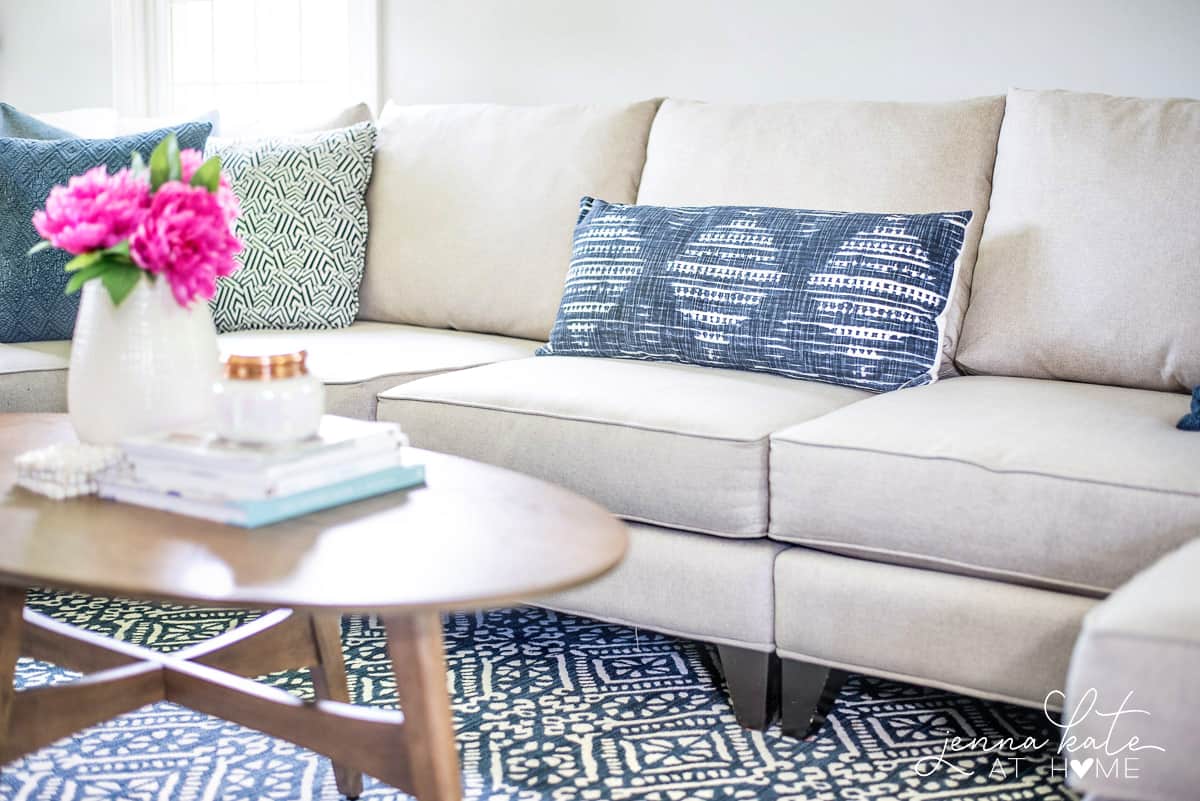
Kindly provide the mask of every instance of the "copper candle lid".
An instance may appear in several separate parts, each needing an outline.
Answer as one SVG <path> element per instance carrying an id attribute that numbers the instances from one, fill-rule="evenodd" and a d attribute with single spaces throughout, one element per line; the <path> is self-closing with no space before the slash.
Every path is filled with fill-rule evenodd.
<path id="1" fill-rule="evenodd" d="M 224 378 L 236 380 L 273 380 L 293 378 L 307 374 L 306 359 L 307 353 L 304 349 L 289 353 L 255 355 L 231 354 L 224 359 Z"/>

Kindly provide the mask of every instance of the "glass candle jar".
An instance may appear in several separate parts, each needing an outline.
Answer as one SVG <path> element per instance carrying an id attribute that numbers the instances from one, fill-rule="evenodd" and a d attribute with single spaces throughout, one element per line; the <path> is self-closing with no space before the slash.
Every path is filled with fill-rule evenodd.
<path id="1" fill-rule="evenodd" d="M 300 440 L 316 434 L 324 408 L 324 387 L 320 379 L 308 373 L 305 350 L 290 353 L 261 355 L 230 355 L 225 358 L 223 376 L 215 385 L 218 435 L 233 441 L 252 444 L 274 444 Z"/>

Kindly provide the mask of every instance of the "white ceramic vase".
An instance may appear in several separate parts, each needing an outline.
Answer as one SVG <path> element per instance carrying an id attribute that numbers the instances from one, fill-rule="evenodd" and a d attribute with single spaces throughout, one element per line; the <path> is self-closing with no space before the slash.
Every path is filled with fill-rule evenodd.
<path id="1" fill-rule="evenodd" d="M 113 444 L 128 436 L 211 421 L 214 409 L 213 385 L 218 375 L 219 357 L 215 330 L 207 303 L 197 302 L 185 309 L 175 301 L 166 280 L 144 277 L 117 308 L 99 279 L 85 283 L 73 338 L 68 381 L 69 417 L 81 441 L 96 444 Z"/>

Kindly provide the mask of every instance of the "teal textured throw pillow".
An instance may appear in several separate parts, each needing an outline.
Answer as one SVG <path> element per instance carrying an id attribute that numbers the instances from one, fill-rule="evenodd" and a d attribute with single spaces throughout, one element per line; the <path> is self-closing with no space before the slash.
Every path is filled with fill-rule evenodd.
<path id="1" fill-rule="evenodd" d="M 221 282 L 212 303 L 214 320 L 220 332 L 250 329 L 311 329 L 344 327 L 353 322 L 359 309 L 358 292 L 364 270 L 368 227 L 365 196 L 372 169 L 376 133 L 374 125 L 367 123 L 315 135 L 213 143 L 208 154 L 219 156 L 243 209 L 236 228 L 246 247 L 239 257 L 243 267 Z"/>
<path id="2" fill-rule="evenodd" d="M 32 224 L 33 212 L 43 207 L 52 188 L 101 164 L 111 172 L 129 166 L 132 153 L 137 152 L 147 159 L 156 145 L 171 132 L 176 132 L 180 147 L 203 150 L 212 126 L 206 123 L 189 123 L 180 126 L 106 140 L 76 139 L 42 141 L 20 138 L 0 138 L 0 343 L 70 339 L 72 335 L 80 294 L 64 295 L 69 276 L 63 269 L 71 254 L 52 249 L 29 256 L 28 252 L 40 239 Z"/>
<path id="3" fill-rule="evenodd" d="M 0 102 L 0 137 L 9 138 L 18 138 L 40 140 L 51 140 L 77 138 L 75 134 L 44 122 L 32 116 L 19 111 L 9 104 Z"/>

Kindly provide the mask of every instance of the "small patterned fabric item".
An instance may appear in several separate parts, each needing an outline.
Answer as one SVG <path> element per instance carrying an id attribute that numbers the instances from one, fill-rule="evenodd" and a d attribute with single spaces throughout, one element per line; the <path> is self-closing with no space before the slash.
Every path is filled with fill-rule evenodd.
<path id="1" fill-rule="evenodd" d="M 35 211 L 43 207 L 52 187 L 101 164 L 111 172 L 130 165 L 131 154 L 136 151 L 147 159 L 155 146 L 172 131 L 176 133 L 181 148 L 203 149 L 212 126 L 206 123 L 189 123 L 175 127 L 110 139 L 71 139 L 48 141 L 0 137 L 0 343 L 70 339 L 79 303 L 79 294 L 63 295 L 69 277 L 63 268 L 71 255 L 52 248 L 30 256 L 27 251 L 40 240 L 31 220 Z"/>
<path id="2" fill-rule="evenodd" d="M 213 143 L 208 155 L 219 155 L 243 210 L 236 228 L 246 247 L 239 257 L 242 268 L 220 282 L 212 304 L 214 320 L 220 332 L 250 329 L 312 329 L 346 327 L 355 320 L 359 307 L 358 292 L 364 269 L 368 226 L 365 194 L 371 176 L 376 132 L 373 124 L 365 123 L 316 135 Z"/>
<path id="3" fill-rule="evenodd" d="M 548 343 L 538 355 L 600 356 L 671 361 L 765 372 L 876 391 L 926 384 L 936 379 L 946 307 L 971 211 L 930 214 L 876 214 L 751 207 L 662 207 L 613 204 L 584 197 L 575 233 L 573 254 L 560 309 Z"/>
<path id="4" fill-rule="evenodd" d="M 9 138 L 18 138 L 40 140 L 50 140 L 76 138 L 75 134 L 49 124 L 37 118 L 19 111 L 7 103 L 0 102 L 0 137 Z"/>
<path id="5" fill-rule="evenodd" d="M 1193 390 L 1190 413 L 1181 418 L 1177 425 L 1180 430 L 1191 431 L 1200 431 L 1200 385 Z"/>
<path id="6" fill-rule="evenodd" d="M 80 443 L 62 443 L 23 453 L 16 458 L 17 485 L 54 499 L 64 499 L 97 493 L 97 479 L 100 473 L 119 464 L 124 458 L 122 450 L 115 446 L 99 446 Z"/>

